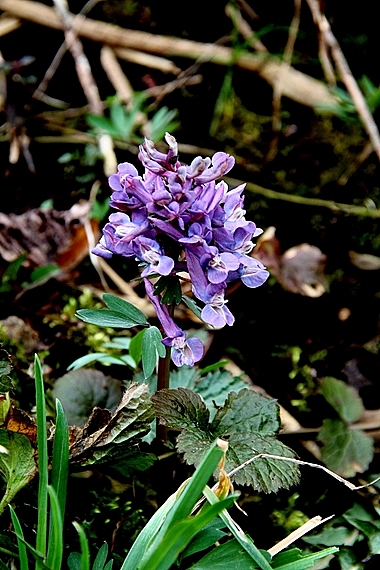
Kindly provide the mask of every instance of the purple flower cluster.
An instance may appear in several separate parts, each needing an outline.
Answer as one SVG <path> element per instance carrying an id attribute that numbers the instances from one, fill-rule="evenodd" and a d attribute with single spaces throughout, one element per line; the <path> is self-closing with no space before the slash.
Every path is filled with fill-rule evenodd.
<path id="1" fill-rule="evenodd" d="M 262 263 L 249 255 L 254 246 L 252 239 L 263 233 L 254 223 L 245 219 L 243 184 L 230 191 L 225 181 L 215 182 L 234 167 L 234 157 L 219 151 L 210 158 L 196 157 L 188 167 L 179 163 L 177 142 L 173 136 L 167 133 L 165 139 L 169 148 L 167 154 L 158 151 L 151 140 L 146 140 L 140 147 L 139 158 L 145 168 L 144 176 L 139 176 L 137 169 L 130 163 L 119 164 L 118 173 L 110 176 L 109 183 L 113 191 L 110 205 L 120 211 L 111 215 L 103 230 L 103 235 L 99 243 L 93 250 L 94 254 L 107 258 L 115 254 L 136 258 L 145 265 L 142 274 L 148 295 L 155 307 L 158 317 L 167 336 L 162 343 L 173 348 L 172 359 L 179 367 L 183 364 L 192 365 L 203 357 L 202 341 L 194 338 L 186 339 L 185 333 L 175 324 L 165 306 L 160 301 L 160 296 L 156 295 L 150 277 L 175 275 L 184 271 L 189 274 L 194 296 L 204 304 L 201 314 L 202 320 L 215 328 L 233 324 L 235 318 L 226 306 L 225 293 L 228 282 L 239 279 L 248 287 L 255 288 L 263 284 L 269 275 Z"/>

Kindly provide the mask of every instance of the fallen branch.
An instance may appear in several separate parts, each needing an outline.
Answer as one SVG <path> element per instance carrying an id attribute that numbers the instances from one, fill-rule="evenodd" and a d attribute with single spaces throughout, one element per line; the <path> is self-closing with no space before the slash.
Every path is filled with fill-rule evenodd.
<path id="1" fill-rule="evenodd" d="M 135 30 L 125 29 L 115 25 L 87 18 L 73 20 L 73 29 L 76 34 L 91 40 L 113 46 L 135 49 L 169 57 L 182 57 L 195 60 L 201 58 L 205 61 L 224 66 L 233 64 L 242 69 L 256 72 L 273 87 L 276 83 L 282 71 L 282 61 L 268 54 L 264 53 L 243 53 L 237 56 L 231 48 L 210 43 L 204 43 L 159 35 Z M 320 104 L 329 105 L 336 104 L 337 100 L 335 96 L 324 83 L 293 68 L 289 68 L 286 82 L 283 86 L 283 95 L 301 104 L 314 108 Z M 50 28 L 62 30 L 64 26 L 53 9 L 40 3 L 27 0 L 0 0 L 0 10 L 6 11 L 12 15 Z"/>
<path id="2" fill-rule="evenodd" d="M 245 189 L 252 193 L 264 195 L 267 198 L 281 200 L 302 205 L 327 208 L 334 212 L 339 212 L 350 215 L 368 217 L 376 219 L 380 218 L 380 209 L 378 208 L 370 209 L 365 206 L 359 206 L 342 203 L 338 203 L 334 201 L 315 198 L 309 198 L 292 194 L 284 193 L 262 187 L 253 183 L 248 182 Z M 242 181 L 225 177 L 225 181 L 233 186 L 242 184 Z"/>

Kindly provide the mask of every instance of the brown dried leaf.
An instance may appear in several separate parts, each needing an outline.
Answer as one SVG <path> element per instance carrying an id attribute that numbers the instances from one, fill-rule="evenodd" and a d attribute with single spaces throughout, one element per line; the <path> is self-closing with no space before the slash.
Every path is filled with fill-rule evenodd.
<path id="1" fill-rule="evenodd" d="M 2 405 L 6 405 L 7 410 L 4 417 L 1 413 L 2 419 L 0 424 L 0 428 L 2 428 L 12 432 L 24 435 L 30 440 L 33 445 L 36 441 L 37 435 L 37 427 L 34 418 L 28 415 L 24 410 L 17 408 L 14 404 L 10 403 L 9 408 L 8 407 L 5 396 L 0 396 L 0 408 L 5 407 Z"/>
<path id="2" fill-rule="evenodd" d="M 320 296 L 326 291 L 328 283 L 325 273 L 326 257 L 319 248 L 305 243 L 297 245 L 280 254 L 280 244 L 275 235 L 275 228 L 270 226 L 257 241 L 257 245 L 254 251 L 254 257 L 266 265 L 266 266 L 276 278 L 283 288 L 294 293 L 316 298 Z"/>
<path id="3" fill-rule="evenodd" d="M 88 253 L 89 249 L 83 223 L 85 217 L 88 213 L 90 206 L 88 202 L 82 201 L 75 204 L 69 211 L 58 211 L 53 208 L 46 210 L 35 208 L 18 215 L 12 213 L 8 214 L 0 213 L 0 255 L 6 262 L 12 262 L 22 254 L 27 253 L 27 258 L 24 264 L 33 267 L 46 265 L 55 263 L 65 270 L 74 268 Z M 96 223 L 92 223 L 92 228 L 95 233 L 99 231 Z"/>

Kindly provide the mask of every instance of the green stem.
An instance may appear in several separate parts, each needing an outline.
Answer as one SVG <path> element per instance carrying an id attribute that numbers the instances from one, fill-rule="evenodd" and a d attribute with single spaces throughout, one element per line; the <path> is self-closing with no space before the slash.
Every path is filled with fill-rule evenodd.
<path id="1" fill-rule="evenodd" d="M 166 353 L 164 358 L 159 358 L 158 369 L 157 390 L 169 389 L 170 373 L 171 348 L 166 346 Z M 159 419 L 157 417 L 156 424 L 156 434 L 157 440 L 163 442 L 161 443 L 166 444 L 167 438 L 167 427 L 164 425 L 159 423 Z M 174 312 L 174 304 L 172 304 L 168 306 L 169 313 L 171 317 Z"/>

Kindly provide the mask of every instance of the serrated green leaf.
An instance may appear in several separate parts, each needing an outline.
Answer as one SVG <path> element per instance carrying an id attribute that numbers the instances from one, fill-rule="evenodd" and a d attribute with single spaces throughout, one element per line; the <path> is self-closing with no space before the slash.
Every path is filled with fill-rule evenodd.
<path id="1" fill-rule="evenodd" d="M 328 468 L 345 478 L 350 478 L 359 472 L 364 472 L 369 466 L 373 458 L 374 450 L 374 446 L 373 439 L 366 435 L 363 431 L 355 429 L 350 429 L 345 423 L 340 420 L 330 419 L 325 419 L 319 433 L 318 438 L 323 444 L 321 453 L 323 461 Z"/>
<path id="2" fill-rule="evenodd" d="M 216 370 L 202 377 L 194 386 L 194 390 L 202 396 L 213 417 L 217 411 L 215 406 L 219 407 L 223 405 L 230 392 L 234 391 L 236 392 L 247 387 L 247 383 L 239 377 L 235 376 L 226 370 Z"/>
<path id="3" fill-rule="evenodd" d="M 364 406 L 362 400 L 355 389 L 343 381 L 332 377 L 325 377 L 321 382 L 320 387 L 320 391 L 327 401 L 337 412 L 342 420 L 348 423 L 352 423 L 359 420 L 364 411 Z"/>
<path id="4" fill-rule="evenodd" d="M 3 429 L 0 429 L 0 472 L 3 476 L 6 482 L 6 487 L 4 495 L 0 503 L 0 515 L 21 488 L 27 485 L 37 472 L 37 468 L 34 457 L 34 450 L 30 441 L 25 435 Z"/>
<path id="5" fill-rule="evenodd" d="M 217 437 L 228 440 L 229 444 L 226 456 L 226 471 L 231 471 L 257 455 L 264 453 L 283 457 L 294 458 L 295 454 L 292 450 L 276 439 L 275 434 L 279 427 L 279 411 L 276 401 L 245 388 L 239 392 L 230 393 L 223 408 L 218 410 L 213 421 L 209 423 L 210 414 L 202 398 L 191 390 L 181 388 L 174 390 L 161 390 L 152 397 L 157 416 L 170 427 L 182 430 L 177 439 L 178 451 L 184 454 L 184 459 L 190 464 L 198 465 L 213 440 Z M 295 463 L 273 458 L 260 458 L 248 464 L 232 476 L 232 480 L 243 485 L 252 485 L 257 491 L 274 492 L 283 487 L 288 488 L 299 481 L 299 469 Z"/>
<path id="6" fill-rule="evenodd" d="M 105 293 L 103 296 L 103 300 L 109 309 L 116 312 L 121 314 L 132 322 L 133 322 L 137 325 L 147 325 L 148 322 L 143 312 L 130 303 L 121 298 L 111 294 Z"/>
<path id="7" fill-rule="evenodd" d="M 232 391 L 228 396 L 223 408 L 219 409 L 215 416 L 211 427 L 213 432 L 219 437 L 233 433 L 257 433 L 270 435 L 275 433 L 280 429 L 279 408 L 276 401 L 272 398 L 264 396 L 245 387 L 237 393 Z"/>
<path id="8" fill-rule="evenodd" d="M 165 389 L 156 392 L 151 399 L 154 405 L 157 416 L 164 419 L 166 425 L 173 428 L 181 429 L 194 427 L 203 431 L 208 429 L 209 416 L 209 412 L 202 398 L 197 394 L 192 391 L 185 388 L 179 388 L 175 390 Z M 208 448 L 215 437 L 211 437 L 211 442 L 208 438 Z"/>
<path id="9" fill-rule="evenodd" d="M 149 378 L 155 370 L 158 356 L 165 357 L 166 349 L 161 341 L 162 337 L 161 333 L 157 327 L 151 326 L 146 331 L 142 340 L 142 360 L 143 370 L 145 378 Z"/>

